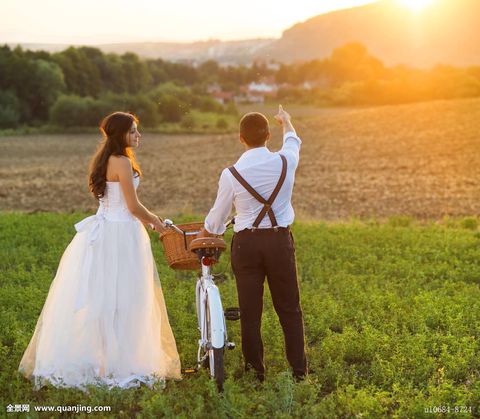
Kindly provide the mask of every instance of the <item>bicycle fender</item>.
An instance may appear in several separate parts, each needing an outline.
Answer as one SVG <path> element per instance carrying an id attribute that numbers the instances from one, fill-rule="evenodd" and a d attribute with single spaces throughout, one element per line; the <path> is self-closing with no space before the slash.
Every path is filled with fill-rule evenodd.
<path id="1" fill-rule="evenodd" d="M 216 286 L 212 286 L 207 288 L 208 300 L 210 313 L 210 317 L 212 325 L 212 330 L 211 341 L 213 348 L 223 348 L 225 344 L 225 323 L 223 309 L 219 291 Z"/>
<path id="2" fill-rule="evenodd" d="M 196 290 L 195 294 L 196 300 L 196 307 L 198 326 L 199 330 L 201 330 L 204 319 L 203 318 L 204 313 L 202 312 L 205 310 L 201 310 L 201 307 L 204 307 L 205 302 L 205 298 L 201 292 L 201 284 L 199 279 L 196 284 Z M 202 338 L 203 340 L 203 335 Z"/>

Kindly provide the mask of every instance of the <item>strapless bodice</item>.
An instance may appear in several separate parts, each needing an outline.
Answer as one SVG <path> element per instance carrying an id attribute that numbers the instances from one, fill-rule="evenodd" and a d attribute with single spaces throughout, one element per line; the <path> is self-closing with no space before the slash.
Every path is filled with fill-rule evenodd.
<path id="1" fill-rule="evenodd" d="M 99 200 L 99 206 L 97 211 L 97 215 L 101 215 L 110 221 L 131 221 L 132 219 L 136 219 L 129 210 L 121 187 L 120 182 L 107 182 L 104 197 Z M 139 176 L 134 176 L 134 186 L 136 190 L 139 183 Z"/>

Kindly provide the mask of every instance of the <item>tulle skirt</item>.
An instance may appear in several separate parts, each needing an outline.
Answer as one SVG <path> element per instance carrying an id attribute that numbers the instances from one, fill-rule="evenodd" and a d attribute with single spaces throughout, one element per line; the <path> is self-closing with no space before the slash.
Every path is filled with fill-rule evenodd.
<path id="1" fill-rule="evenodd" d="M 48 382 L 59 387 L 77 387 L 84 390 L 87 384 L 94 384 L 125 388 L 138 387 L 142 382 L 150 386 L 164 383 L 166 379 L 181 379 L 180 363 L 175 341 L 168 319 L 163 295 L 147 232 L 141 223 L 135 219 L 128 221 L 110 221 L 99 215 L 94 215 L 77 224 L 77 234 L 64 252 L 31 340 L 20 363 L 19 370 L 24 376 L 33 380 L 36 390 Z"/>

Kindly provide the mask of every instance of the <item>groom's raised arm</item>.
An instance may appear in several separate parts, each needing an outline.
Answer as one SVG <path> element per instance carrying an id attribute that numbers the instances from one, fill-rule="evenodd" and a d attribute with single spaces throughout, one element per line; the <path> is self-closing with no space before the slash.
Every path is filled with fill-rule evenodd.
<path id="1" fill-rule="evenodd" d="M 206 233 L 220 235 L 224 233 L 226 228 L 224 224 L 228 216 L 230 215 L 232 208 L 234 196 L 234 191 L 231 176 L 228 169 L 224 169 L 219 179 L 217 196 L 214 204 L 207 216 L 205 220 L 204 227 Z"/>
<path id="2" fill-rule="evenodd" d="M 274 117 L 278 123 L 282 124 L 283 130 L 283 146 L 280 153 L 285 155 L 289 161 L 289 164 L 295 168 L 298 166 L 299 158 L 299 154 L 302 141 L 298 136 L 291 122 L 291 118 L 290 114 L 283 109 L 282 105 L 279 105 L 279 110 L 278 114 Z"/>

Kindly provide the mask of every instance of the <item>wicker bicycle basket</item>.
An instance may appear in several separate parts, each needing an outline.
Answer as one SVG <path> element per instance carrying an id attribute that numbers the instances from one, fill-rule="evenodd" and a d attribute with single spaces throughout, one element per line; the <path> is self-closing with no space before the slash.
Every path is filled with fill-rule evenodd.
<path id="1" fill-rule="evenodd" d="M 189 248 L 190 242 L 197 236 L 193 235 L 183 235 L 173 229 L 168 229 L 161 233 L 160 238 L 162 242 L 169 267 L 176 270 L 196 270 L 200 269 L 200 263 L 196 254 L 190 251 Z M 191 232 L 198 231 L 203 227 L 203 223 L 199 222 L 191 223 L 177 225 L 178 228 L 185 232 Z"/>

